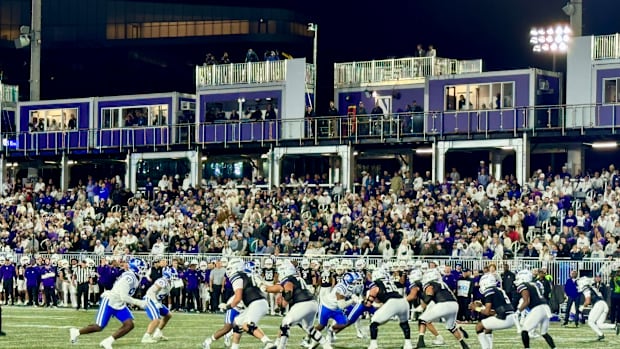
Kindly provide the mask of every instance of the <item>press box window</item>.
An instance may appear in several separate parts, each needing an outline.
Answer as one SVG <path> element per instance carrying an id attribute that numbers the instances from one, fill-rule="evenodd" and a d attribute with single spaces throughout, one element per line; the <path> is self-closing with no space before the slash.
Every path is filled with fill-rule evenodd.
<path id="1" fill-rule="evenodd" d="M 604 99 L 603 104 L 614 104 L 618 102 L 620 95 L 620 91 L 618 90 L 618 86 L 620 83 L 620 78 L 615 78 L 611 79 L 605 79 L 603 84 L 604 92 Z"/>
<path id="2" fill-rule="evenodd" d="M 61 109 L 42 109 L 30 111 L 29 124 L 29 128 L 31 132 L 48 132 L 61 131 L 74 130 L 78 128 L 78 108 L 63 108 Z"/>

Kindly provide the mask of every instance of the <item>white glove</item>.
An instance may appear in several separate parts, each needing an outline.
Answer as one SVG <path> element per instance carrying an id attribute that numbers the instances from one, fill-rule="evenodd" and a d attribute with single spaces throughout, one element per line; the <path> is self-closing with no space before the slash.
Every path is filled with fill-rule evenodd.
<path id="1" fill-rule="evenodd" d="M 584 305 L 582 305 L 579 307 L 579 311 L 582 312 L 583 312 L 584 308 Z"/>
<path id="2" fill-rule="evenodd" d="M 259 288 L 262 292 L 266 292 L 267 285 L 263 284 L 262 283 L 259 287 Z"/>
<path id="3" fill-rule="evenodd" d="M 218 310 L 225 311 L 228 305 L 229 304 L 224 303 L 220 303 L 218 307 L 220 309 Z"/>
<path id="4" fill-rule="evenodd" d="M 359 303 L 360 301 L 359 297 L 356 295 L 352 295 L 350 299 L 351 302 L 354 303 Z"/>
<path id="5" fill-rule="evenodd" d="M 422 305 L 417 306 L 414 310 L 414 312 L 418 312 L 420 313 L 424 312 L 424 307 L 423 309 Z"/>

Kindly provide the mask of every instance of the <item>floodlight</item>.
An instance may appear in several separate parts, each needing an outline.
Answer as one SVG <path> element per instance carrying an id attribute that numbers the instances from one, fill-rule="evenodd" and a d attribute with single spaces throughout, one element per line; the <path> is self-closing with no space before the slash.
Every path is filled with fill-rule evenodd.
<path id="1" fill-rule="evenodd" d="M 566 51 L 568 47 L 568 43 L 571 38 L 570 34 L 571 32 L 570 27 L 566 25 L 556 25 L 545 28 L 535 28 L 530 30 L 530 43 L 534 52 L 538 52 L 549 51 L 553 52 L 562 51 Z"/>
<path id="2" fill-rule="evenodd" d="M 417 154 L 432 154 L 433 150 L 432 148 L 420 148 L 415 150 Z"/>
<path id="3" fill-rule="evenodd" d="M 575 11 L 575 6 L 569 1 L 562 9 L 562 10 L 567 16 L 571 16 L 574 15 Z"/>
<path id="4" fill-rule="evenodd" d="M 31 41 L 29 35 L 20 35 L 19 38 L 14 40 L 15 48 L 20 49 L 29 46 Z"/>
<path id="5" fill-rule="evenodd" d="M 615 148 L 618 146 L 617 142 L 595 142 L 597 143 L 592 143 L 592 148 L 603 149 L 607 148 L 607 149 L 611 148 Z"/>
<path id="6" fill-rule="evenodd" d="M 30 35 L 31 31 L 29 26 L 20 26 L 20 35 Z"/>

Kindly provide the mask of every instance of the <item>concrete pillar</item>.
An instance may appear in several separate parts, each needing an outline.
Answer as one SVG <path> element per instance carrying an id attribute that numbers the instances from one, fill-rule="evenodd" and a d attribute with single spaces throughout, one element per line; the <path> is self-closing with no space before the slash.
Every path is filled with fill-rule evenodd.
<path id="1" fill-rule="evenodd" d="M 432 154 L 434 163 L 432 167 L 436 170 L 433 173 L 432 180 L 435 181 L 439 180 L 440 182 L 444 180 L 446 176 L 445 160 L 447 151 L 450 150 L 451 142 L 445 141 L 438 141 L 436 147 L 433 143 L 433 152 Z"/>
<path id="2" fill-rule="evenodd" d="M 195 187 L 200 184 L 201 169 L 202 160 L 201 162 L 202 157 L 200 151 L 194 151 L 190 152 L 189 151 L 187 156 L 190 162 L 190 174 L 191 186 Z"/>
<path id="3" fill-rule="evenodd" d="M 11 179 L 7 172 L 7 162 L 6 158 L 2 155 L 0 155 L 0 184 L 3 190 L 4 188 L 5 182 L 7 182 Z"/>
<path id="4" fill-rule="evenodd" d="M 130 155 L 129 151 L 125 159 L 125 171 L 124 184 L 125 188 L 129 188 L 131 191 L 131 187 L 130 183 L 133 181 L 132 177 L 135 177 L 136 172 L 132 172 L 130 168 L 131 155 Z"/>
<path id="5" fill-rule="evenodd" d="M 61 157 L 60 165 L 61 167 L 61 181 L 60 185 L 61 189 L 63 192 L 67 190 L 69 186 L 70 174 L 70 167 L 68 158 L 67 154 L 63 153 Z"/>
<path id="6" fill-rule="evenodd" d="M 567 164 L 568 170 L 573 176 L 578 172 L 583 172 L 585 159 L 585 153 L 584 148 L 580 145 L 576 145 L 576 146 L 569 148 L 567 152 Z"/>
<path id="7" fill-rule="evenodd" d="M 524 184 L 528 180 L 530 176 L 530 145 L 529 140 L 526 133 L 524 133 L 521 142 L 515 142 L 514 150 L 515 148 L 516 168 L 516 174 L 517 180 L 520 184 Z"/>
<path id="8" fill-rule="evenodd" d="M 194 187 L 198 187 L 198 188 L 202 186 L 203 178 L 203 170 L 206 165 L 206 163 L 208 159 L 208 157 L 204 155 L 199 151 L 198 150 L 196 151 L 197 155 L 197 161 L 198 159 L 196 177 L 193 179 L 197 182 L 194 183 Z"/>
<path id="9" fill-rule="evenodd" d="M 353 172 L 355 160 L 353 153 L 353 147 L 346 145 L 348 146 L 338 146 L 338 154 L 340 157 L 340 180 L 339 180 L 342 184 L 343 188 L 353 191 L 353 186 L 354 178 L 353 180 L 354 170 Z"/>
<path id="10" fill-rule="evenodd" d="M 138 164 L 142 159 L 139 154 L 132 154 L 127 156 L 129 156 L 130 160 L 126 167 L 127 172 L 126 177 L 129 181 L 126 185 L 134 194 L 137 190 L 137 180 L 136 176 Z M 159 179 L 155 178 L 151 178 L 156 184 Z"/>
<path id="11" fill-rule="evenodd" d="M 268 177 L 269 179 L 269 183 L 270 187 L 275 186 L 279 186 L 281 182 L 282 160 L 286 151 L 284 148 L 279 147 L 277 148 L 273 148 L 269 153 L 270 168 L 270 172 Z"/>
<path id="12" fill-rule="evenodd" d="M 502 170 L 502 163 L 505 158 L 507 155 L 507 151 L 499 150 L 493 150 L 491 154 L 492 154 L 491 158 L 491 164 L 490 168 L 491 174 L 496 180 L 501 180 L 503 175 Z"/>

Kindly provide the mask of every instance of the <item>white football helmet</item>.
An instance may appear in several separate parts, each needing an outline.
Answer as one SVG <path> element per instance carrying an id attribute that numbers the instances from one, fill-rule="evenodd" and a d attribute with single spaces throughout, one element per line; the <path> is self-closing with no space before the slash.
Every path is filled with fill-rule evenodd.
<path id="1" fill-rule="evenodd" d="M 57 254 L 53 254 L 50 258 L 52 265 L 57 265 L 58 261 L 60 260 L 60 256 Z"/>
<path id="2" fill-rule="evenodd" d="M 239 258 L 234 258 L 229 261 L 228 261 L 226 269 L 226 274 L 229 278 L 230 277 L 236 273 L 242 271 L 244 266 L 244 261 Z"/>
<path id="3" fill-rule="evenodd" d="M 343 275 L 346 269 L 343 263 L 340 263 L 335 266 L 335 270 L 338 275 Z"/>
<path id="4" fill-rule="evenodd" d="M 402 260 L 398 262 L 398 270 L 401 271 L 406 271 L 407 269 L 407 261 L 403 260 Z"/>
<path id="5" fill-rule="evenodd" d="M 229 262 L 229 259 L 227 257 L 223 257 L 220 259 L 220 263 L 222 267 L 226 268 Z"/>
<path id="6" fill-rule="evenodd" d="M 364 259 L 360 258 L 361 259 L 356 260 L 355 265 L 355 270 L 357 271 L 361 271 L 365 269 L 366 267 L 366 262 Z"/>
<path id="7" fill-rule="evenodd" d="M 497 287 L 497 281 L 494 275 L 489 274 L 485 274 L 480 278 L 479 283 L 480 292 L 484 292 L 493 287 Z"/>
<path id="8" fill-rule="evenodd" d="M 297 272 L 295 267 L 291 262 L 290 260 L 283 260 L 281 265 L 278 268 L 277 272 L 280 279 L 283 279 L 289 276 L 296 275 Z"/>
<path id="9" fill-rule="evenodd" d="M 525 269 L 518 272 L 515 278 L 515 284 L 518 285 L 522 285 L 520 284 L 531 282 L 533 278 L 532 272 L 529 270 Z"/>
<path id="10" fill-rule="evenodd" d="M 64 268 L 68 268 L 70 264 L 68 260 L 64 259 L 63 259 L 58 262 L 59 267 Z"/>
<path id="11" fill-rule="evenodd" d="M 265 258 L 263 262 L 263 267 L 266 268 L 272 268 L 273 266 L 273 260 L 270 258 Z"/>
<path id="12" fill-rule="evenodd" d="M 438 270 L 435 269 L 431 269 L 426 272 L 423 273 L 422 280 L 422 284 L 426 285 L 427 284 L 431 282 L 435 282 L 441 280 L 441 276 Z"/>
<path id="13" fill-rule="evenodd" d="M 86 263 L 89 268 L 93 268 L 95 265 L 95 263 L 93 259 L 91 258 L 86 258 L 85 261 Z"/>
<path id="14" fill-rule="evenodd" d="M 22 256 L 20 260 L 21 265 L 25 266 L 26 265 L 30 264 L 30 257 L 26 256 Z"/>
<path id="15" fill-rule="evenodd" d="M 313 260 L 310 262 L 310 266 L 312 270 L 316 270 L 315 271 L 320 269 L 320 265 L 321 266 L 319 261 L 317 260 Z"/>
<path id="16" fill-rule="evenodd" d="M 199 265 L 200 270 L 202 271 L 206 271 L 208 268 L 208 263 L 205 261 L 201 261 Z"/>
<path id="17" fill-rule="evenodd" d="M 300 264 L 301 268 L 304 269 L 309 269 L 311 264 L 309 260 L 307 259 L 303 259 Z"/>
<path id="18" fill-rule="evenodd" d="M 409 281 L 412 283 L 418 282 L 422 280 L 423 275 L 421 270 L 419 269 L 413 269 L 410 273 L 408 277 Z"/>
<path id="19" fill-rule="evenodd" d="M 371 277 L 373 282 L 374 281 L 385 279 L 389 277 L 389 276 L 382 268 L 378 268 L 373 271 Z"/>
<path id="20" fill-rule="evenodd" d="M 331 269 L 331 262 L 329 260 L 325 260 L 324 262 L 323 260 L 322 269 L 324 271 L 330 271 Z"/>
<path id="21" fill-rule="evenodd" d="M 352 260 L 347 258 L 342 261 L 342 265 L 343 265 L 345 270 L 348 271 L 352 271 L 353 269 L 353 262 Z"/>
<path id="22" fill-rule="evenodd" d="M 593 285 L 594 281 L 593 278 L 586 277 L 582 277 L 577 280 L 577 286 L 578 292 L 582 292 L 588 287 L 592 285 Z"/>

